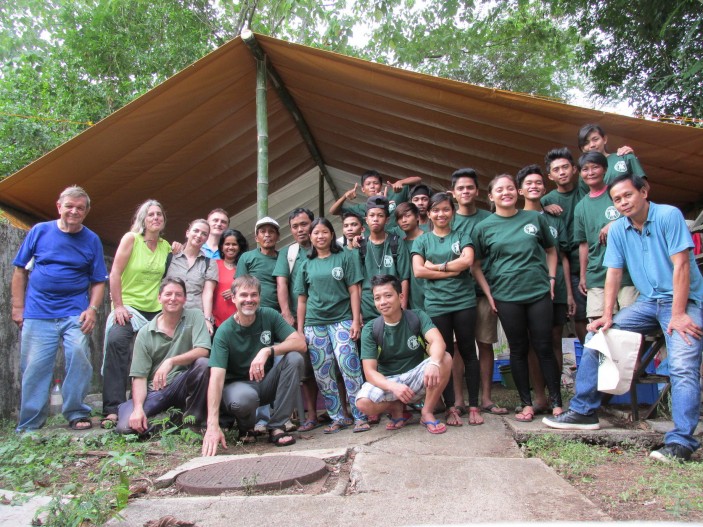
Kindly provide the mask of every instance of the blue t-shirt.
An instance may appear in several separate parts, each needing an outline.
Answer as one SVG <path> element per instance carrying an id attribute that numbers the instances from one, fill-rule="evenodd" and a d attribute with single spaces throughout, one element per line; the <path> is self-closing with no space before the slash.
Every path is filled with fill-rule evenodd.
<path id="1" fill-rule="evenodd" d="M 681 212 L 675 207 L 650 203 L 649 212 L 641 233 L 634 228 L 628 218 L 622 217 L 612 224 L 609 230 L 603 266 L 611 268 L 621 268 L 626 267 L 635 286 L 639 290 L 641 297 L 649 299 L 673 299 L 673 264 L 670 257 L 689 248 L 690 276 L 690 286 L 689 299 L 703 302 L 703 278 L 696 264 L 692 249 L 694 244 Z"/>
<path id="2" fill-rule="evenodd" d="M 89 288 L 92 283 L 105 282 L 108 277 L 103 255 L 103 248 L 98 236 L 85 226 L 77 233 L 65 233 L 58 228 L 57 220 L 38 224 L 32 228 L 23 242 L 13 263 L 15 266 L 24 268 L 34 256 L 34 265 L 29 277 L 25 298 L 24 317 L 30 319 L 49 319 L 80 315 L 89 306 Z"/>

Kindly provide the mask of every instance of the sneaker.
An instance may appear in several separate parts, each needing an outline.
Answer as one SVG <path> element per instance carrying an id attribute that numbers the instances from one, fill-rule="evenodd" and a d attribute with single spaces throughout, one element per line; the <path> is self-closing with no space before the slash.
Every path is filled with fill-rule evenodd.
<path id="1" fill-rule="evenodd" d="M 558 416 L 544 417 L 542 423 L 554 429 L 575 430 L 597 430 L 600 428 L 599 424 L 599 420 L 596 414 L 588 415 L 580 414 L 569 409 Z"/>
<path id="2" fill-rule="evenodd" d="M 670 463 L 673 461 L 677 461 L 681 462 L 690 460 L 693 451 L 687 447 L 676 443 L 671 443 L 658 450 L 652 451 L 649 456 L 650 457 L 658 461 L 666 463 Z"/>

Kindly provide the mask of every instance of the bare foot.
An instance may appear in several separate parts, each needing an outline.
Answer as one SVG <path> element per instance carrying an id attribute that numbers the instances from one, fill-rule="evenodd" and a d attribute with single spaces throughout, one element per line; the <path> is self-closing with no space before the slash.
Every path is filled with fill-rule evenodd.
<path id="1" fill-rule="evenodd" d="M 469 425 L 480 425 L 484 423 L 484 420 L 478 407 L 469 407 Z"/>

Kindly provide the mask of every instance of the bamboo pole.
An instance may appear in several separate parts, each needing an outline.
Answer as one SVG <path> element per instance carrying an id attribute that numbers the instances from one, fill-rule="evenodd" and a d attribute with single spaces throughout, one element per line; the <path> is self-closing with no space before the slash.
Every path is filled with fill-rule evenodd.
<path id="1" fill-rule="evenodd" d="M 267 107 L 267 79 L 266 56 L 261 59 L 257 59 L 256 94 L 257 144 L 258 149 L 257 162 L 257 220 L 269 215 L 268 214 L 268 125 L 267 118 L 268 114 Z"/>

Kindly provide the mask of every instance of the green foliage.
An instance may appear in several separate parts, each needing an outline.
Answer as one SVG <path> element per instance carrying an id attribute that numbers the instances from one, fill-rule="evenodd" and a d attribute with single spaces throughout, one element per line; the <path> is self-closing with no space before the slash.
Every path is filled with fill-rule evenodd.
<path id="1" fill-rule="evenodd" d="M 589 0 L 552 0 L 552 5 L 565 10 L 575 20 L 581 34 L 587 41 L 581 52 L 581 60 L 587 67 L 594 94 L 607 99 L 626 99 L 641 112 L 703 119 L 703 2 L 699 0 L 639 0 L 635 1 L 615 0 L 596 2 Z"/>
<path id="2" fill-rule="evenodd" d="M 81 487 L 77 484 L 70 484 L 65 486 L 52 499 L 48 505 L 39 509 L 36 514 L 47 513 L 46 521 L 42 524 L 48 527 L 81 527 L 88 522 L 95 525 L 102 525 L 115 515 L 112 498 L 115 491 L 102 489 L 91 493 L 81 493 Z M 67 498 L 63 496 L 71 496 Z"/>
<path id="3" fill-rule="evenodd" d="M 567 478 L 583 479 L 587 482 L 590 478 L 588 471 L 591 468 L 606 461 L 608 454 L 602 447 L 593 447 L 579 441 L 570 440 L 551 434 L 546 434 L 530 438 L 523 446 L 527 457 L 539 457 L 548 465 Z"/>

